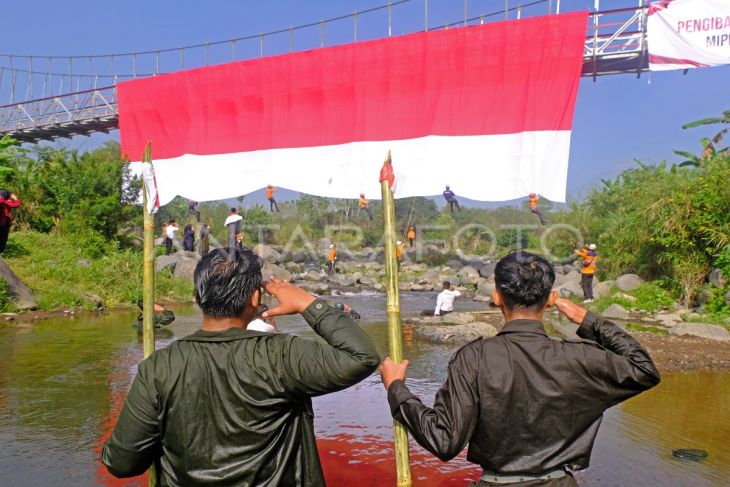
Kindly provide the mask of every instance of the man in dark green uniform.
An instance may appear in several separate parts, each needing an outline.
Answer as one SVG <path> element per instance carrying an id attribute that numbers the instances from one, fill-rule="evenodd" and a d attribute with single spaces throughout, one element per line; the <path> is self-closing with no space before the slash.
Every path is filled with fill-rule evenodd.
<path id="1" fill-rule="evenodd" d="M 263 314 L 263 318 L 300 313 L 322 340 L 313 340 L 285 334 L 275 334 L 246 330 L 246 325 L 256 317 L 261 298 L 261 262 L 251 251 L 216 249 L 202 257 L 194 272 L 195 298 L 203 313 L 203 322 L 200 330 L 154 353 L 141 364 L 111 438 L 102 450 L 102 461 L 117 478 L 140 475 L 154 463 L 160 484 L 166 486 L 233 485 L 261 486 L 324 485 L 324 480 L 315 442 L 311 397 L 347 388 L 369 376 L 380 362 L 377 350 L 365 333 L 345 314 L 288 283 L 274 279 L 264 285 L 280 304 Z"/>

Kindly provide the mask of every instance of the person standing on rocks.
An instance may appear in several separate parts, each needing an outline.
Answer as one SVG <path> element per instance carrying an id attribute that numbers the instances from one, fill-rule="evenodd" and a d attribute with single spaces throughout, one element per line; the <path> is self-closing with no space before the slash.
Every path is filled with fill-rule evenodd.
<path id="1" fill-rule="evenodd" d="M 364 193 L 360 193 L 359 204 L 359 210 L 360 212 L 364 211 L 368 214 L 369 220 L 373 220 L 372 210 L 371 209 L 369 205 L 369 200 L 366 199 Z"/>
<path id="2" fill-rule="evenodd" d="M 447 380 L 436 395 L 433 408 L 427 407 L 406 385 L 407 360 L 397 364 L 387 357 L 381 365 L 381 374 L 393 417 L 405 426 L 419 444 L 443 461 L 453 459 L 468 444 L 467 460 L 483 467 L 481 479 L 472 487 L 529 486 L 573 487 L 578 485 L 571 472 L 588 468 L 592 449 L 605 410 L 658 384 L 660 375 L 647 351 L 630 335 L 614 324 L 568 300 L 557 298 L 557 292 L 551 290 L 555 279 L 553 267 L 542 257 L 526 252 L 512 252 L 499 261 L 495 269 L 495 291 L 491 294 L 495 305 L 501 309 L 506 322 L 500 333 L 495 337 L 473 341 L 460 349 L 449 362 Z M 548 336 L 541 322 L 545 309 L 554 305 L 570 320 L 579 325 L 577 333 L 583 340 L 557 341 Z"/>
<path id="3" fill-rule="evenodd" d="M 179 229 L 174 219 L 170 219 L 168 223 L 165 228 L 165 233 L 166 237 L 165 239 L 166 251 L 166 255 L 171 255 L 173 251 L 173 243 L 174 245 L 175 234 Z"/>
<path id="4" fill-rule="evenodd" d="M 231 252 L 236 248 L 238 248 L 238 237 L 241 232 L 241 225 L 242 217 L 237 214 L 237 210 L 235 207 L 231 207 L 228 216 L 223 224 L 228 228 L 228 240 L 227 238 L 228 247 Z"/>
<path id="5" fill-rule="evenodd" d="M 200 250 L 201 256 L 206 255 L 209 251 L 209 244 L 210 232 L 209 228 L 207 224 L 202 224 L 200 232 Z"/>
<path id="6" fill-rule="evenodd" d="M 582 259 L 581 268 L 581 284 L 584 296 L 584 299 L 583 303 L 592 303 L 594 298 L 593 291 L 593 280 L 596 270 L 597 253 L 595 252 L 596 248 L 595 244 L 586 245 L 584 249 L 580 249 L 580 244 L 576 244 L 576 248 L 575 253 Z"/>
<path id="7" fill-rule="evenodd" d="M 337 254 L 335 245 L 331 244 L 329 248 L 328 261 L 328 269 L 331 274 L 336 274 L 337 270 L 336 268 Z"/>
<path id="8" fill-rule="evenodd" d="M 423 316 L 443 316 L 454 311 L 454 300 L 462 295 L 458 290 L 453 290 L 450 281 L 444 281 L 442 285 L 442 292 L 438 294 L 435 310 L 425 310 L 420 314 Z"/>
<path id="9" fill-rule="evenodd" d="M 541 225 L 546 225 L 542 212 L 538 206 L 539 196 L 535 193 L 529 193 L 529 204 L 531 212 L 537 215 L 540 221 Z"/>
<path id="10" fill-rule="evenodd" d="M 397 268 L 399 272 L 400 270 L 403 257 L 403 251 L 404 251 L 402 242 L 400 240 L 396 242 L 396 252 Z"/>
<path id="11" fill-rule="evenodd" d="M 191 213 L 195 215 L 197 223 L 198 222 L 200 222 L 201 215 L 199 210 L 198 212 L 197 208 L 198 202 L 194 200 L 189 200 L 188 203 L 188 209 L 189 213 Z"/>
<path id="12" fill-rule="evenodd" d="M 408 229 L 407 234 L 406 236 L 409 242 L 409 245 L 411 249 L 414 247 L 414 243 L 416 236 L 416 232 L 414 227 L 410 226 Z"/>
<path id="13" fill-rule="evenodd" d="M 446 185 L 443 195 L 449 205 L 450 211 L 452 213 L 454 213 L 454 205 L 461 212 L 461 208 L 454 192 L 451 190 L 449 185 Z"/>
<path id="14" fill-rule="evenodd" d="M 15 194 L 11 193 L 6 190 L 0 190 L 0 253 L 4 252 L 6 246 L 13 220 L 13 214 L 12 209 L 20 207 L 20 201 Z"/>
<path id="15" fill-rule="evenodd" d="M 190 224 L 186 224 L 184 228 L 183 237 L 183 246 L 184 250 L 190 252 L 194 252 L 195 234 L 194 227 Z"/>
<path id="16" fill-rule="evenodd" d="M 272 185 L 268 185 L 266 191 L 266 195 L 268 200 L 270 204 L 270 211 L 272 212 L 277 211 L 275 212 L 280 212 L 278 205 L 274 197 L 274 193 L 278 190 L 274 187 Z"/>

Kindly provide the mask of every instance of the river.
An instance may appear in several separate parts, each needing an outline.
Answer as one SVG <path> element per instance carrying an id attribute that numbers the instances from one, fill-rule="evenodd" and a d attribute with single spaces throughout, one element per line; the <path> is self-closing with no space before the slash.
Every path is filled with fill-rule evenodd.
<path id="1" fill-rule="evenodd" d="M 137 313 L 124 312 L 46 320 L 33 324 L 6 322 L 0 325 L 0 486 L 146 486 L 142 479 L 117 480 L 110 477 L 98 461 L 99 450 L 112 429 L 141 356 L 141 341 L 131 325 Z M 658 387 L 607 411 L 593 453 L 591 468 L 577 475 L 580 485 L 641 486 L 730 486 L 730 390 L 730 374 L 693 372 L 666 374 Z M 315 399 L 315 424 L 323 467 L 329 485 L 378 486 L 395 484 L 391 422 L 384 391 L 376 374 L 348 390 Z M 414 342 L 405 328 L 405 355 L 410 359 L 409 384 L 429 404 L 445 376 L 447 363 L 455 348 Z M 441 463 L 412 442 L 411 451 L 414 486 L 459 486 L 478 477 L 479 469 L 466 462 L 464 453 L 450 463 Z M 369 294 L 342 297 L 363 315 L 361 324 L 385 356 L 387 349 L 383 295 Z M 159 335 L 158 348 L 194 331 L 199 325 L 199 314 L 193 306 L 175 307 L 178 319 Z M 433 298 L 427 294 L 402 294 L 403 313 L 414 312 L 430 305 Z M 707 459 L 699 463 L 672 458 L 671 448 L 701 448 L 710 451 Z M 287 317 L 277 320 L 281 331 L 309 336 L 313 334 L 300 317 Z M 461 309 L 479 309 L 482 303 L 460 302 Z"/>

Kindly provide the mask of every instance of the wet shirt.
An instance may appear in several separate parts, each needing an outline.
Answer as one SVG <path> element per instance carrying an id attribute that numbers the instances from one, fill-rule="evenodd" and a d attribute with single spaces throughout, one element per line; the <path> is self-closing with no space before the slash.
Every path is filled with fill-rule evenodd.
<path id="1" fill-rule="evenodd" d="M 138 476 L 155 463 L 161 486 L 244 485 L 252 486 L 325 485 L 315 442 L 311 397 L 337 391 L 353 385 L 371 374 L 379 363 L 378 353 L 370 339 L 347 315 L 317 299 L 302 315 L 323 341 L 233 328 L 220 332 L 199 331 L 154 353 L 141 364 L 109 442 L 102 449 L 102 460 L 112 474 L 118 477 Z"/>
<path id="2" fill-rule="evenodd" d="M 588 468 L 593 444 L 605 410 L 658 384 L 660 376 L 650 356 L 632 336 L 599 316 L 588 313 L 576 333 L 584 340 L 562 341 L 548 337 L 541 323 L 533 320 L 515 320 L 507 323 L 496 337 L 477 340 L 461 348 L 449 362 L 447 381 L 437 393 L 433 408 L 426 407 L 400 379 L 393 382 L 387 392 L 392 415 L 405 425 L 419 444 L 444 461 L 454 458 L 468 443 L 468 460 L 490 471 L 506 474 L 540 474 L 567 466 L 575 470 Z"/>
<path id="3" fill-rule="evenodd" d="M 169 239 L 173 239 L 175 238 L 175 234 L 179 229 L 180 228 L 175 225 L 171 225 L 169 223 L 166 227 L 165 231 L 166 233 L 166 237 Z"/>
<path id="4" fill-rule="evenodd" d="M 455 299 L 461 296 L 461 293 L 458 291 L 446 290 L 441 291 L 437 298 L 437 302 L 434 315 L 440 315 L 440 311 L 445 311 L 449 312 L 453 311 L 453 304 Z"/>

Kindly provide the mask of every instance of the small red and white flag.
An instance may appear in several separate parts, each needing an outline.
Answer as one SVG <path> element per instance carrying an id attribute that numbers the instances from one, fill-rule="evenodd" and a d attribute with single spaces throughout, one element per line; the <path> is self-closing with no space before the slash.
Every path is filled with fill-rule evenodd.
<path id="1" fill-rule="evenodd" d="M 392 151 L 397 197 L 440 194 L 448 183 L 456 194 L 470 199 L 496 201 L 515 199 L 534 191 L 553 201 L 564 201 L 572 120 L 581 69 L 587 12 L 577 12 L 407 35 L 209 67 L 120 83 L 118 87 L 119 120 L 123 153 L 134 160 L 142 155 L 146 142 L 151 141 L 159 201 L 163 205 L 178 195 L 198 201 L 231 198 L 270 185 L 327 197 L 353 198 L 362 193 L 373 199 L 381 193 L 373 174 L 380 169 L 385 153 Z"/>

